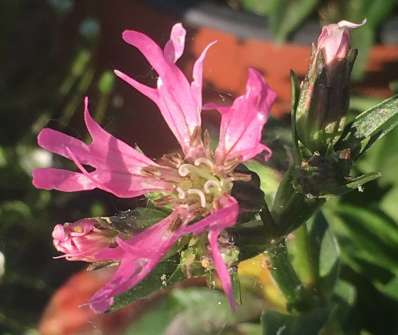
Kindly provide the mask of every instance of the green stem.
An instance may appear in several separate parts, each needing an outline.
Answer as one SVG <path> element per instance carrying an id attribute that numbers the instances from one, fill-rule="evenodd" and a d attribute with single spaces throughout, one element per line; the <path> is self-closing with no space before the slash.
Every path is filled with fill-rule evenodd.
<path id="1" fill-rule="evenodd" d="M 312 197 L 312 198 L 302 193 L 294 187 L 297 183 L 296 170 L 293 166 L 286 173 L 278 189 L 271 212 L 273 219 L 275 222 L 276 231 L 274 233 L 275 237 L 285 236 L 307 221 L 318 209 L 325 201 L 324 199 Z"/>
<path id="2" fill-rule="evenodd" d="M 286 298 L 289 309 L 301 311 L 310 309 L 317 301 L 316 297 L 312 294 L 311 289 L 316 280 L 316 274 L 309 244 L 309 237 L 304 223 L 315 213 L 325 200 L 320 198 L 311 198 L 302 193 L 294 186 L 298 184 L 297 176 L 300 173 L 293 166 L 286 173 L 278 189 L 271 212 L 266 208 L 260 212 L 261 217 L 267 232 L 270 247 L 268 249 L 271 265 L 271 271 L 273 278 Z M 295 259 L 300 263 L 298 267 L 300 276 L 297 273 L 290 260 L 285 242 L 285 237 L 291 232 L 299 227 L 295 237 Z"/>
<path id="3" fill-rule="evenodd" d="M 286 298 L 289 309 L 297 310 L 301 310 L 303 306 L 303 286 L 300 280 L 292 266 L 288 256 L 286 245 L 284 242 L 279 242 L 268 249 L 268 253 L 271 264 L 271 271 L 273 278 L 277 283 L 278 286 Z"/>

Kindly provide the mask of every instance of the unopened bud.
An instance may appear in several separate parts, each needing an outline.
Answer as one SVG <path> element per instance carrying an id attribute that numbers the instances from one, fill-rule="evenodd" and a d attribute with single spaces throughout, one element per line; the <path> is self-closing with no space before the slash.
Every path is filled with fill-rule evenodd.
<path id="1" fill-rule="evenodd" d="M 94 219 L 86 219 L 88 218 L 71 223 L 66 223 L 63 225 L 59 224 L 55 226 L 52 235 L 53 239 L 53 243 L 56 249 L 65 254 L 60 257 L 64 257 L 68 260 L 73 261 L 81 261 L 92 262 L 96 261 L 95 255 L 100 251 L 110 246 L 114 243 L 114 239 L 115 235 L 113 231 L 106 230 L 96 225 L 97 221 Z"/>
<path id="2" fill-rule="evenodd" d="M 311 153 L 318 152 L 322 154 L 330 150 L 338 140 L 345 123 L 345 118 L 349 105 L 350 81 L 351 71 L 358 51 L 350 48 L 350 29 L 360 27 L 365 21 L 361 24 L 357 24 L 346 21 L 341 22 L 323 27 L 316 46 L 314 46 L 310 66 L 307 74 L 300 87 L 300 93 L 296 111 L 296 128 L 298 137 L 301 142 Z"/>
<path id="3" fill-rule="evenodd" d="M 341 21 L 336 24 L 330 24 L 323 27 L 320 35 L 317 42 L 317 49 L 323 52 L 324 61 L 328 65 L 334 61 L 338 61 L 346 58 L 350 49 L 350 30 L 360 27 L 366 23 L 366 18 L 362 23 L 358 24 L 353 23 L 345 20 Z"/>

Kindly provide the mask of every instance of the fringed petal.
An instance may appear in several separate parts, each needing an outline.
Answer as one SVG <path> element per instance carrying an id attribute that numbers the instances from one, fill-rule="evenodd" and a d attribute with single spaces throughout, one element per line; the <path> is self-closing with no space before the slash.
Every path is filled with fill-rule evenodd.
<path id="1" fill-rule="evenodd" d="M 239 212 L 239 206 L 236 200 L 232 197 L 228 196 L 221 200 L 221 204 L 222 208 L 198 222 L 188 226 L 181 230 L 181 234 L 193 233 L 194 234 L 199 234 L 207 230 L 209 231 L 209 243 L 215 268 L 223 289 L 232 308 L 236 307 L 233 294 L 231 278 L 227 268 L 224 262 L 218 246 L 218 238 L 221 232 L 225 229 L 232 226 L 236 223 Z"/>
<path id="2" fill-rule="evenodd" d="M 117 252 L 110 249 L 110 254 L 119 252 L 123 252 L 120 260 L 120 264 L 117 270 L 109 282 L 97 292 L 93 296 L 90 301 L 90 306 L 95 312 L 100 313 L 109 309 L 113 302 L 114 297 L 132 288 L 144 279 L 156 266 L 162 259 L 178 239 L 178 235 L 172 231 L 171 226 L 175 221 L 178 215 L 175 211 L 166 218 L 128 240 L 124 241 L 119 239 L 118 242 Z M 108 252 L 104 251 L 102 255 L 106 256 Z M 99 253 L 98 257 L 102 256 Z"/>
<path id="3" fill-rule="evenodd" d="M 115 74 L 132 86 L 151 99 L 158 107 L 169 127 L 180 144 L 186 156 L 191 152 L 198 152 L 198 148 L 192 148 L 193 145 L 198 146 L 202 146 L 199 140 L 195 142 L 193 138 L 195 133 L 201 125 L 202 79 L 202 69 L 207 47 L 199 58 L 194 67 L 194 80 L 191 85 L 180 69 L 174 64 L 180 57 L 184 49 L 185 37 L 185 30 L 181 24 L 176 24 L 172 29 L 170 39 L 163 50 L 151 39 L 144 34 L 139 32 L 130 30 L 123 33 L 123 39 L 129 44 L 135 47 L 142 53 L 159 76 L 156 89 L 149 87 L 138 82 L 132 78 L 121 72 L 116 70 Z"/>
<path id="4" fill-rule="evenodd" d="M 38 143 L 42 148 L 72 160 L 78 167 L 81 173 L 57 169 L 36 169 L 33 173 L 33 182 L 36 187 L 46 189 L 52 189 L 69 192 L 88 190 L 98 188 L 123 198 L 135 197 L 153 191 L 170 189 L 169 183 L 142 174 L 142 168 L 150 166 L 157 166 L 154 162 L 141 153 L 114 137 L 103 129 L 91 116 L 88 109 L 88 100 L 86 97 L 84 114 L 86 125 L 92 139 L 92 143 L 88 144 L 60 132 L 50 129 L 43 129 L 38 136 Z M 88 172 L 82 165 L 88 165 L 96 169 L 92 172 Z"/>
<path id="5" fill-rule="evenodd" d="M 260 73 L 253 69 L 249 69 L 248 80 L 246 86 L 246 93 L 236 99 L 230 107 L 209 104 L 205 108 L 216 108 L 221 114 L 221 122 L 219 143 L 216 152 L 216 158 L 219 164 L 229 160 L 238 159 L 245 161 L 252 158 L 256 155 L 263 151 L 267 151 L 267 158 L 270 154 L 270 149 L 261 143 L 263 125 L 267 122 L 271 109 L 271 107 L 276 97 L 275 93 L 267 84 Z"/>

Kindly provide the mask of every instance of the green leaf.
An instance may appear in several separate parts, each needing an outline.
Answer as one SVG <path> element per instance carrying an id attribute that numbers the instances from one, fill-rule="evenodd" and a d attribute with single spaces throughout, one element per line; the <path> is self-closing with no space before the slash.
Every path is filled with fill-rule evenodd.
<path id="1" fill-rule="evenodd" d="M 339 280 L 336 285 L 335 290 L 335 295 L 334 299 L 336 300 L 336 299 L 350 306 L 353 306 L 355 302 L 356 298 L 356 292 L 355 287 L 346 281 L 343 280 Z"/>
<path id="2" fill-rule="evenodd" d="M 327 297 L 333 289 L 338 278 L 340 265 L 340 250 L 337 241 L 326 220 L 322 213 L 319 212 L 314 222 L 314 228 L 311 232 L 311 236 L 314 244 L 319 240 L 319 254 L 318 259 L 319 265 L 318 274 L 319 288 Z"/>
<path id="3" fill-rule="evenodd" d="M 324 296 L 330 296 L 333 291 L 339 272 L 339 257 L 340 251 L 335 237 L 322 213 L 320 211 L 314 218 L 299 228 L 294 233 L 294 239 L 288 240 L 289 252 L 294 267 L 303 283 L 310 287 L 316 287 Z"/>
<path id="4" fill-rule="evenodd" d="M 324 211 L 335 232 L 338 235 L 344 256 L 354 262 L 363 261 L 370 263 L 379 268 L 382 268 L 393 273 L 398 273 L 398 227 L 392 219 L 378 210 L 371 210 L 366 208 L 340 204 L 331 210 L 329 208 Z"/>
<path id="5" fill-rule="evenodd" d="M 269 11 L 269 15 L 271 26 L 275 36 L 276 41 L 280 42 L 284 42 L 287 38 L 289 34 L 293 32 L 313 11 L 318 4 L 319 4 L 319 0 L 277 0 L 272 2 L 272 6 Z"/>
<path id="6" fill-rule="evenodd" d="M 345 185 L 346 187 L 347 188 L 351 190 L 356 189 L 360 189 L 361 186 L 367 183 L 380 177 L 381 175 L 382 174 L 378 172 L 374 172 L 372 173 L 364 174 L 358 177 L 352 179 Z"/>
<path id="7" fill-rule="evenodd" d="M 381 292 L 397 301 L 398 301 L 398 277 L 396 276 L 389 281 L 385 284 L 378 283 L 376 286 Z"/>
<path id="8" fill-rule="evenodd" d="M 277 311 L 267 311 L 262 315 L 261 320 L 263 327 L 263 335 L 318 335 L 323 326 L 327 320 L 329 312 L 328 308 L 319 308 L 307 313 L 303 313 L 299 315 L 288 315 L 276 312 Z"/>
<path id="9" fill-rule="evenodd" d="M 240 324 L 256 318 L 260 315 L 263 305 L 261 301 L 254 297 L 239 307 L 237 313 L 233 313 L 223 293 L 219 291 L 201 287 L 202 288 L 194 287 L 196 288 L 173 289 L 170 294 L 163 298 L 161 302 L 151 307 L 140 319 L 133 323 L 124 335 L 149 335 L 157 334 L 180 335 L 180 334 L 189 335 L 237 334 L 228 330 L 240 329 Z M 238 334 L 256 335 L 254 327 L 249 327 L 242 325 L 246 331 Z"/>
<path id="10" fill-rule="evenodd" d="M 390 184 L 398 185 L 398 175 L 396 172 L 396 167 L 398 163 L 398 150 L 396 150 L 398 143 L 398 128 L 395 129 L 373 145 L 371 150 L 368 151 L 358 163 L 361 170 L 368 173 L 375 171 L 379 171 L 382 175 L 379 182 L 383 186 Z"/>
<path id="11" fill-rule="evenodd" d="M 171 299 L 163 299 L 158 303 L 151 306 L 151 310 L 146 313 L 129 327 L 122 335 L 145 335 L 164 334 L 168 326 L 176 315 L 181 309 L 179 305 L 175 300 Z"/>
<path id="12" fill-rule="evenodd" d="M 278 188 L 278 186 L 281 180 L 281 176 L 279 172 L 273 169 L 266 165 L 254 160 L 250 160 L 245 162 L 245 166 L 250 170 L 256 173 L 260 179 L 260 189 L 264 192 L 266 200 L 268 204 L 272 203 L 272 199 L 273 200 Z"/>
<path id="13" fill-rule="evenodd" d="M 255 14 L 264 16 L 268 14 L 271 8 L 272 2 L 272 0 L 271 1 L 247 0 L 243 0 L 239 1 L 241 2 L 243 9 L 244 9 Z"/>
<path id="14" fill-rule="evenodd" d="M 167 259 L 160 263 L 158 265 L 148 276 L 148 277 L 141 282 L 136 286 L 128 291 L 116 297 L 114 303 L 111 308 L 112 312 L 113 311 L 117 310 L 139 299 L 144 298 L 152 293 L 156 292 L 163 288 L 173 284 L 177 282 L 182 279 L 182 273 L 180 272 L 178 267 L 179 263 L 178 257 L 173 257 L 168 259 Z"/>
<path id="15" fill-rule="evenodd" d="M 342 280 L 338 280 L 336 285 L 332 299 L 331 309 L 327 323 L 324 326 L 322 330 L 322 335 L 344 335 L 352 333 L 347 331 L 348 329 L 352 328 L 352 322 L 349 318 L 355 302 L 356 300 L 356 291 L 354 286 L 347 282 Z"/>
<path id="16" fill-rule="evenodd" d="M 342 141 L 336 145 L 344 149 L 348 147 L 352 149 L 355 158 L 362 154 L 371 147 L 374 142 L 382 138 L 398 125 L 398 95 L 395 95 L 379 104 L 360 114 L 346 127 L 343 133 L 345 134 Z"/>

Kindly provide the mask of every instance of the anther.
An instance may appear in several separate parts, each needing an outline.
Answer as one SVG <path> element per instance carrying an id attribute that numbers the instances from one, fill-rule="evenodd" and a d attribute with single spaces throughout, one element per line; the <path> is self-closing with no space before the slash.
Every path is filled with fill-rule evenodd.
<path id="1" fill-rule="evenodd" d="M 184 177 L 190 174 L 191 173 L 190 168 L 193 166 L 190 164 L 183 164 L 178 168 L 178 172 L 180 176 Z"/>
<path id="2" fill-rule="evenodd" d="M 185 199 L 186 195 L 185 191 L 180 188 L 181 187 L 176 187 L 176 190 L 178 194 L 178 198 L 181 199 Z"/>
<path id="3" fill-rule="evenodd" d="M 207 158 L 203 157 L 199 158 L 198 158 L 194 161 L 194 165 L 197 166 L 198 166 L 202 164 L 206 165 L 212 169 L 214 168 L 214 163 L 213 165 L 212 161 Z"/>
<path id="4" fill-rule="evenodd" d="M 214 180 L 209 180 L 207 181 L 206 181 L 203 187 L 206 194 L 207 193 L 211 193 L 211 189 L 214 188 L 218 190 L 220 193 L 222 190 L 221 183 Z"/>

